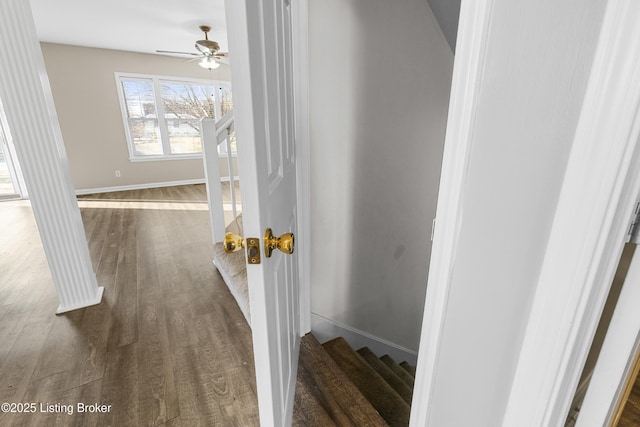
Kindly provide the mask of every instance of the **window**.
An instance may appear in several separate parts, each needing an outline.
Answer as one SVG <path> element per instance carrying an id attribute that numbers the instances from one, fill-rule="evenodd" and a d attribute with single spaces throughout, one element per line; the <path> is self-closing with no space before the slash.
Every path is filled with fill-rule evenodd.
<path id="1" fill-rule="evenodd" d="M 177 159 L 200 157 L 202 149 L 200 138 L 200 118 L 218 119 L 233 108 L 230 84 L 228 82 L 178 79 L 143 75 L 133 75 L 116 73 L 117 82 L 131 161 Z"/>

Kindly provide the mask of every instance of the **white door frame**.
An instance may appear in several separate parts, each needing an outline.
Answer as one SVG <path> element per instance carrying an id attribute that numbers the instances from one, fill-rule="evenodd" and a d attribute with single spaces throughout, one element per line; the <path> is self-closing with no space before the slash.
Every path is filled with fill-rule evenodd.
<path id="1" fill-rule="evenodd" d="M 27 196 L 26 186 L 24 182 L 22 171 L 19 164 L 9 129 L 7 120 L 3 109 L 1 99 L 0 102 L 0 145 L 4 139 L 5 154 L 14 188 L 20 198 L 26 198 Z"/>
<path id="2" fill-rule="evenodd" d="M 308 0 L 296 0 L 291 3 L 292 9 L 293 63 L 294 73 L 294 97 L 296 144 L 297 188 L 298 237 L 296 235 L 296 246 L 298 251 L 300 286 L 300 328 L 303 335 L 311 331 L 311 292 L 310 288 L 311 254 L 311 222 L 310 173 L 311 166 L 310 157 L 309 100 L 309 70 L 308 47 Z"/>
<path id="3" fill-rule="evenodd" d="M 410 422 L 411 427 L 427 426 L 431 414 L 433 391 L 446 314 L 446 308 L 450 291 L 457 243 L 462 217 L 463 198 L 472 140 L 472 132 L 475 122 L 479 89 L 485 57 L 492 0 L 463 1 L 460 14 L 446 134 L 434 233 L 422 327 Z"/>
<path id="4" fill-rule="evenodd" d="M 556 212 L 504 418 L 503 425 L 559 426 L 563 425 L 594 335 L 623 246 L 633 204 L 640 189 L 640 116 L 640 25 L 640 5 L 634 0 L 608 1 L 596 52 Z M 434 380 L 437 376 L 440 348 L 462 214 L 463 191 L 472 140 L 470 132 L 475 122 L 476 102 L 483 69 L 493 0 L 463 1 L 460 19 L 451 98 L 434 237 L 413 402 L 411 426 L 427 426 L 429 421 Z"/>

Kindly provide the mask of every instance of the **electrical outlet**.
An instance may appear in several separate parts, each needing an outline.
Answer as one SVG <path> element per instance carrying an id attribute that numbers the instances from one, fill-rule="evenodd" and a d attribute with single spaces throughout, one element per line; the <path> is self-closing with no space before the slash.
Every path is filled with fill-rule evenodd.
<path id="1" fill-rule="evenodd" d="M 119 178 L 120 176 L 121 178 L 121 171 L 119 170 L 115 170 L 115 176 Z"/>

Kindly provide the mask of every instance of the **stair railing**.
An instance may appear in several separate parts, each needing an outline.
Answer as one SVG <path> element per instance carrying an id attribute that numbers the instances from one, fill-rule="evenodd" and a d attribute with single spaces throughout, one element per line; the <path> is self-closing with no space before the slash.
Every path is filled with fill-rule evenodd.
<path id="1" fill-rule="evenodd" d="M 231 210 L 234 220 L 238 212 L 235 185 L 235 176 L 231 146 L 231 138 L 234 128 L 234 120 L 233 109 L 217 121 L 207 118 L 201 119 L 201 136 L 205 178 L 213 242 L 223 242 L 226 228 L 224 214 L 224 205 L 222 195 L 221 183 L 222 179 L 220 171 L 220 157 L 218 146 L 225 143 L 231 203 Z"/>

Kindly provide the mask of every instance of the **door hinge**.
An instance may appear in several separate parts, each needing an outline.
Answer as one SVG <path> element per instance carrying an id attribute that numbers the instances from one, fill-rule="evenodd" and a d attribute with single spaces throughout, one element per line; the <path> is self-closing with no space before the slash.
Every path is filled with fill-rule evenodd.
<path id="1" fill-rule="evenodd" d="M 636 244 L 640 244 L 640 238 L 639 234 L 640 228 L 640 200 L 634 206 L 634 210 L 632 215 L 632 219 L 628 230 L 626 242 L 628 242 Z"/>

